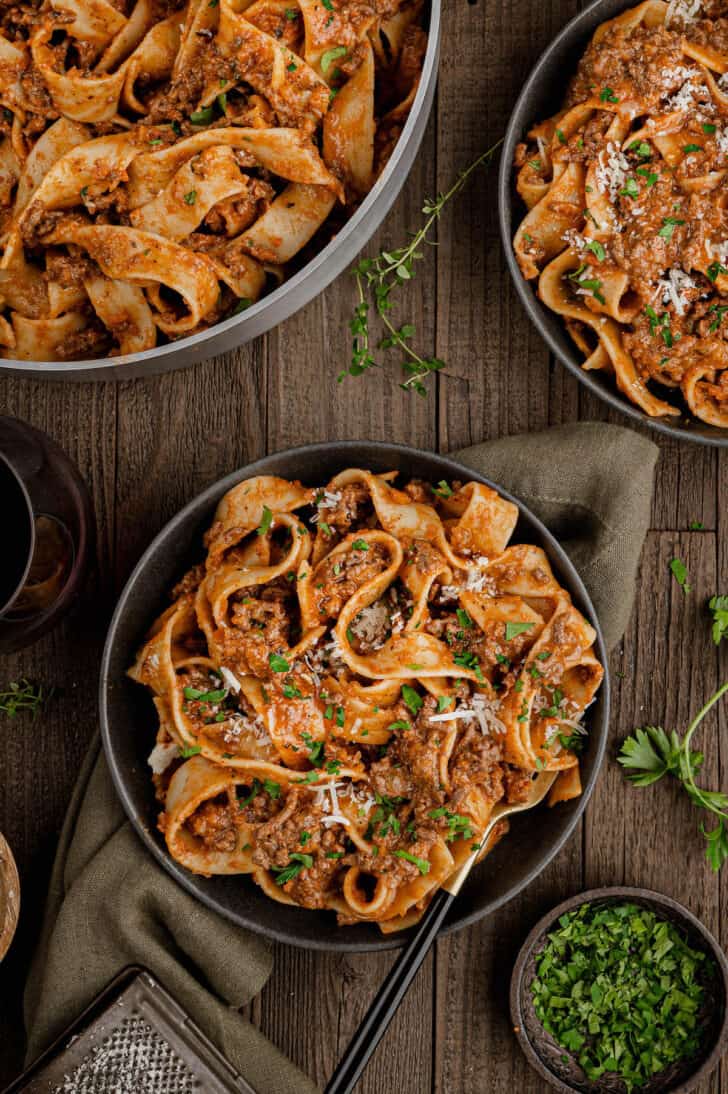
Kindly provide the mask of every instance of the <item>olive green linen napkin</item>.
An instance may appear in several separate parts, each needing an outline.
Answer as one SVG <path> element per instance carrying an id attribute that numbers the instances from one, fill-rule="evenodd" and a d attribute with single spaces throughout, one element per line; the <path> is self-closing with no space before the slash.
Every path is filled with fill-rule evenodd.
<path id="1" fill-rule="evenodd" d="M 52 876 L 43 932 L 26 989 L 25 1004 L 29 1062 L 75 1017 L 113 976 L 129 963 L 148 967 L 260 1094 L 305 1094 L 316 1091 L 310 1080 L 279 1053 L 237 1010 L 261 990 L 272 968 L 270 948 L 263 940 L 232 925 L 199 903 L 163 871 L 145 850 L 123 813 L 96 737 L 82 769 L 63 828 Z M 639 555 L 649 522 L 653 475 L 658 452 L 655 445 L 627 429 L 599 423 L 585 423 L 484 443 L 453 455 L 521 498 L 561 540 L 587 585 L 610 648 L 620 639 L 630 614 Z"/>

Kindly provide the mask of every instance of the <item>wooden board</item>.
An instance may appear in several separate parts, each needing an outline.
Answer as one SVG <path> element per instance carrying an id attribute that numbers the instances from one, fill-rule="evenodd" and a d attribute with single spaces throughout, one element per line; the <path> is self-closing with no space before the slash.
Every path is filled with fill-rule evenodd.
<path id="1" fill-rule="evenodd" d="M 267 452 L 310 440 L 356 438 L 398 440 L 446 452 L 488 438 L 584 418 L 629 423 L 588 395 L 549 354 L 528 322 L 507 276 L 496 227 L 494 174 L 481 173 L 439 226 L 439 247 L 427 254 L 397 316 L 416 325 L 416 345 L 448 362 L 426 400 L 401 391 L 396 370 L 338 384 L 335 377 L 351 355 L 347 322 L 355 302 L 353 281 L 345 274 L 318 299 L 262 341 L 192 369 L 145 382 L 63 385 L 0 378 L 0 409 L 46 429 L 74 457 L 92 490 L 99 530 L 96 571 L 76 616 L 32 649 L 0 661 L 0 681 L 27 676 L 62 685 L 62 692 L 36 722 L 0 720 L 0 826 L 16 853 L 24 887 L 21 925 L 8 957 L 0 967 L 0 1085 L 18 1071 L 22 1057 L 21 984 L 37 932 L 53 849 L 78 766 L 96 723 L 96 679 L 103 637 L 116 595 L 150 537 L 190 497 L 227 471 Z M 610 756 L 583 825 L 533 887 L 493 918 L 438 943 L 359 1086 L 360 1094 L 481 1094 L 541 1094 L 543 1086 L 527 1068 L 509 1028 L 506 991 L 514 955 L 533 921 L 554 903 L 586 886 L 627 882 L 654 886 L 682 900 L 728 942 L 728 869 L 720 882 L 703 864 L 695 817 L 672 785 L 638 791 L 626 783 L 614 760 L 618 742 L 637 725 L 655 721 L 679 728 L 728 671 L 728 648 L 719 653 L 709 640 L 705 598 L 728 590 L 728 454 L 662 440 L 651 533 L 644 550 L 637 603 L 627 636 L 613 658 L 615 702 Z M 438 102 L 420 155 L 403 194 L 369 251 L 400 244 L 417 223 L 423 198 L 447 187 L 459 169 L 500 135 L 522 79 L 543 47 L 577 7 L 571 0 L 542 4 L 503 0 L 497 4 L 460 0 L 447 6 Z M 278 947 L 272 979 L 249 1009 L 251 1018 L 322 1086 L 392 960 L 391 956 L 329 956 Z M 728 712 L 725 707 L 700 730 L 710 779 L 728 781 Z M 686 599 L 667 568 L 675 553 L 687 562 L 694 592 Z M 728 1067 L 702 1085 L 699 1094 L 728 1093 Z M 688 531 L 697 519 L 706 530 Z"/>

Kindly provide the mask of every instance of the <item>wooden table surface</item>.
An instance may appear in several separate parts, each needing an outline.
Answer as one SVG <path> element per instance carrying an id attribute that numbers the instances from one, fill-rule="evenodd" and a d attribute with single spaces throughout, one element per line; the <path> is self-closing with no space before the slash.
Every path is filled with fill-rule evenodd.
<path id="1" fill-rule="evenodd" d="M 15 852 L 23 881 L 22 927 L 0 972 L 0 1084 L 19 1071 L 22 1053 L 21 994 L 57 836 L 79 764 L 96 725 L 96 685 L 102 642 L 116 596 L 148 540 L 187 500 L 225 473 L 264 454 L 308 441 L 353 438 L 389 439 L 446 452 L 481 440 L 580 419 L 629 421 L 605 409 L 554 361 L 529 323 L 509 282 L 497 232 L 494 174 L 481 174 L 440 224 L 439 243 L 404 294 L 401 319 L 417 323 L 419 347 L 448 362 L 426 399 L 402 392 L 392 378 L 379 372 L 339 385 L 335 376 L 350 354 L 347 320 L 355 299 L 351 279 L 346 273 L 317 300 L 265 338 L 238 351 L 162 378 L 120 383 L 59 384 L 0 378 L 0 410 L 33 422 L 60 442 L 79 466 L 93 494 L 98 526 L 97 567 L 78 615 L 31 649 L 0 660 L 0 682 L 26 676 L 63 689 L 38 719 L 0 720 L 0 826 Z M 680 729 L 728 673 L 728 648 L 718 651 L 710 637 L 704 601 L 715 592 L 728 593 L 728 452 L 662 440 L 650 532 L 645 545 L 634 612 L 624 642 L 612 657 L 614 703 L 609 756 L 584 821 L 560 854 L 527 891 L 490 919 L 441 941 L 428 959 L 360 1085 L 361 1094 L 537 1093 L 544 1086 L 528 1068 L 508 1025 L 507 990 L 514 954 L 533 922 L 554 903 L 586 887 L 623 883 L 654 887 L 682 901 L 728 942 L 728 866 L 718 878 L 705 864 L 695 813 L 673 783 L 640 790 L 627 784 L 614 760 L 617 742 L 638 725 L 656 723 Z M 423 146 L 404 192 L 369 251 L 402 243 L 406 229 L 417 224 L 421 199 L 447 187 L 456 171 L 501 135 L 517 90 L 536 56 L 577 8 L 571 0 L 450 1 L 446 9 L 438 98 Z M 273 975 L 250 1009 L 251 1020 L 322 1086 L 392 960 L 391 955 L 329 956 L 280 946 Z M 704 722 L 697 745 L 706 751 L 705 783 L 726 787 L 728 778 L 728 704 Z M 686 561 L 694 591 L 686 598 L 668 572 L 674 554 Z M 700 1094 L 728 1092 L 727 1060 L 700 1088 Z"/>

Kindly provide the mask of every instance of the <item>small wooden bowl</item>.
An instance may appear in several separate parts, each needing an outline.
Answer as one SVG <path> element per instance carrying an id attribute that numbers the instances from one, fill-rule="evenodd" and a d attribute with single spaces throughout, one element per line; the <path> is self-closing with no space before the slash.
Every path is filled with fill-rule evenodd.
<path id="1" fill-rule="evenodd" d="M 0 962 L 4 958 L 11 944 L 18 923 L 20 904 L 20 883 L 16 864 L 10 848 L 4 837 L 0 833 Z"/>
<path id="2" fill-rule="evenodd" d="M 681 930 L 692 948 L 703 951 L 712 959 L 716 972 L 709 989 L 712 995 L 710 1002 L 711 1019 L 700 1054 L 691 1060 L 674 1065 L 657 1075 L 640 1089 L 640 1094 L 689 1094 L 713 1070 L 728 1047 L 728 961 L 718 941 L 692 913 L 671 898 L 650 890 L 628 887 L 611 887 L 587 891 L 559 904 L 539 921 L 528 935 L 519 953 L 511 979 L 510 1007 L 515 1033 L 530 1064 L 549 1085 L 563 1094 L 625 1094 L 625 1084 L 613 1075 L 591 1082 L 573 1058 L 542 1026 L 536 1014 L 530 986 L 536 974 L 536 961 L 546 943 L 546 937 L 563 914 L 574 910 L 583 904 L 633 903 L 649 909 Z"/>

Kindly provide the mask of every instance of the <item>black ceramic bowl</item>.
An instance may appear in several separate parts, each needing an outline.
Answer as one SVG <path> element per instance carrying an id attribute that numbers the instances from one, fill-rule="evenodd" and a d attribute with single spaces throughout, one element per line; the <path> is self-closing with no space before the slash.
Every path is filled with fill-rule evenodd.
<path id="1" fill-rule="evenodd" d="M 551 350 L 585 387 L 612 407 L 635 420 L 675 439 L 728 448 L 728 431 L 709 426 L 686 414 L 679 418 L 663 419 L 650 417 L 619 392 L 612 378 L 600 372 L 582 370 L 582 358 L 568 335 L 560 317 L 545 307 L 537 297 L 534 283 L 524 280 L 516 261 L 512 245 L 513 236 L 526 211 L 515 187 L 515 175 L 512 167 L 515 148 L 533 124 L 554 115 L 561 107 L 568 83 L 593 33 L 599 24 L 636 5 L 639 0 L 595 0 L 564 27 L 537 61 L 524 85 L 511 115 L 505 136 L 500 163 L 498 186 L 499 216 L 502 241 L 509 269 L 519 295 L 529 316 Z M 669 402 L 672 392 L 661 389 L 660 396 Z"/>
<path id="2" fill-rule="evenodd" d="M 561 903 L 541 919 L 530 932 L 519 953 L 511 980 L 510 995 L 511 1016 L 516 1034 L 529 1063 L 550 1086 L 564 1094 L 623 1094 L 625 1088 L 623 1082 L 605 1079 L 589 1082 L 575 1063 L 564 1063 L 565 1050 L 543 1029 L 535 1013 L 530 986 L 536 973 L 536 960 L 544 947 L 548 933 L 554 929 L 560 916 L 587 903 L 599 905 L 630 902 L 647 908 L 679 929 L 691 947 L 708 955 L 713 963 L 716 974 L 706 981 L 708 1019 L 701 1053 L 697 1058 L 662 1073 L 640 1089 L 640 1094 L 687 1094 L 711 1073 L 728 1047 L 728 961 L 718 941 L 690 911 L 673 899 L 651 890 L 628 887 L 610 887 L 587 891 Z"/>
<path id="3" fill-rule="evenodd" d="M 168 602 L 168 591 L 190 565 L 203 557 L 202 539 L 220 497 L 238 482 L 253 475 L 273 474 L 313 484 L 324 483 L 343 468 L 357 466 L 377 471 L 396 469 L 427 480 L 475 479 L 488 483 L 519 507 L 520 517 L 512 540 L 542 545 L 557 576 L 582 611 L 598 628 L 596 654 L 606 666 L 606 652 L 589 597 L 574 567 L 552 535 L 515 497 L 454 461 L 403 446 L 382 443 L 348 442 L 311 445 L 272 455 L 236 471 L 204 491 L 165 526 L 141 558 L 122 593 L 107 635 L 100 680 L 100 713 L 103 742 L 118 794 L 138 834 L 160 864 L 201 901 L 240 925 L 284 942 L 309 948 L 358 951 L 394 948 L 404 943 L 404 935 L 383 936 L 376 925 L 336 926 L 334 915 L 271 902 L 252 881 L 244 876 L 204 878 L 191 874 L 171 858 L 155 825 L 158 809 L 146 760 L 155 739 L 157 718 L 148 693 L 125 675 L 150 624 Z M 576 801 L 513 818 L 511 833 L 472 875 L 456 901 L 444 931 L 459 929 L 502 905 L 531 882 L 550 861 L 574 829 L 594 787 L 605 748 L 608 728 L 609 686 L 606 677 L 589 715 L 589 735 L 582 762 L 583 795 Z"/>

